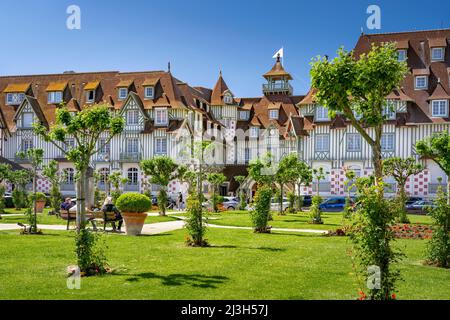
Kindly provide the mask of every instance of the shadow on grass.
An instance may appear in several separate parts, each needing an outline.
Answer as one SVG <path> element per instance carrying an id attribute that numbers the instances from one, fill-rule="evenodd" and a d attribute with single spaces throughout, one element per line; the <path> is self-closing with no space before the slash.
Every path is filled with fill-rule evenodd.
<path id="1" fill-rule="evenodd" d="M 188 285 L 193 287 L 204 288 L 217 288 L 217 286 L 224 283 L 230 279 L 224 276 L 210 276 L 198 274 L 171 274 L 166 276 L 162 275 L 158 275 L 154 273 L 141 273 L 133 276 L 125 280 L 131 282 L 137 282 L 143 279 L 148 280 L 156 279 L 161 280 L 162 285 L 169 286 L 179 286 Z"/>
<path id="2" fill-rule="evenodd" d="M 240 247 L 232 245 L 223 245 L 221 246 L 213 245 L 207 248 L 214 249 L 236 249 L 240 248 L 241 249 L 260 250 L 270 252 L 279 252 L 286 251 L 286 249 L 282 248 L 263 247 Z"/>

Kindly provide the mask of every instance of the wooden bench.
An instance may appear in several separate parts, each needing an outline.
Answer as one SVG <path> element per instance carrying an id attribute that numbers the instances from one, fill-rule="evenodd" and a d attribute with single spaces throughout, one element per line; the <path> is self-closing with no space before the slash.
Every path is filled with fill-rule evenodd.
<path id="1" fill-rule="evenodd" d="M 103 223 L 103 230 L 106 231 L 106 227 L 108 223 L 112 225 L 114 223 L 122 221 L 122 219 L 117 219 L 116 214 L 115 212 L 107 212 L 100 211 L 96 212 L 89 212 L 90 215 L 92 215 L 94 221 L 99 221 L 97 222 Z"/>
<path id="2" fill-rule="evenodd" d="M 76 221 L 76 214 L 75 212 L 71 212 L 64 210 L 60 210 L 59 217 L 62 219 L 67 221 L 67 230 L 69 230 L 70 222 L 72 221 Z"/>

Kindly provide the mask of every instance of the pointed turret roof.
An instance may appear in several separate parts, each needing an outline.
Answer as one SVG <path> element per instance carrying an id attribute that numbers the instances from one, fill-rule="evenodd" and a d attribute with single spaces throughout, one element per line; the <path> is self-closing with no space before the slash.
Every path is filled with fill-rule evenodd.
<path id="1" fill-rule="evenodd" d="M 220 70 L 219 77 L 219 78 L 212 92 L 211 97 L 211 104 L 214 105 L 219 105 L 223 104 L 223 95 L 226 91 L 230 91 L 227 85 L 222 76 L 222 72 Z"/>
<path id="2" fill-rule="evenodd" d="M 292 76 L 286 71 L 285 70 L 281 62 L 280 54 L 279 56 L 278 54 L 277 60 L 275 64 L 271 70 L 263 75 L 263 77 L 267 79 L 272 78 L 286 78 L 289 80 L 293 80 Z"/>

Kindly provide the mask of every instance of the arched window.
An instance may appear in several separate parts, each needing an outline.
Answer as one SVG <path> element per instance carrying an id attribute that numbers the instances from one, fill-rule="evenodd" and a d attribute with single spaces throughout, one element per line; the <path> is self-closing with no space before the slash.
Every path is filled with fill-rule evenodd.
<path id="1" fill-rule="evenodd" d="M 98 173 L 99 173 L 99 184 L 102 185 L 106 185 L 110 173 L 108 168 L 103 168 L 101 169 L 100 169 Z"/>
<path id="2" fill-rule="evenodd" d="M 72 185 L 75 183 L 75 170 L 72 168 L 67 168 L 63 170 L 65 184 Z"/>
<path id="3" fill-rule="evenodd" d="M 129 170 L 128 168 L 127 175 L 128 181 L 128 185 L 138 185 L 138 181 L 139 171 L 137 168 L 130 168 Z"/>

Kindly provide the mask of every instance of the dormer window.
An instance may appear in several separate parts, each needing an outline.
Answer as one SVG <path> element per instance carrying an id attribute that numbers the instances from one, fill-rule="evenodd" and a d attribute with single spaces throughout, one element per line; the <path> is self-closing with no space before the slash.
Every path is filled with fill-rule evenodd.
<path id="1" fill-rule="evenodd" d="M 278 120 L 279 114 L 278 110 L 269 110 L 269 119 L 272 120 Z"/>
<path id="2" fill-rule="evenodd" d="M 48 104 L 58 104 L 63 102 L 63 92 L 61 91 L 54 91 L 52 92 L 48 92 Z"/>
<path id="3" fill-rule="evenodd" d="M 398 57 L 398 61 L 403 62 L 407 60 L 407 50 L 403 49 L 401 49 L 397 51 Z"/>
<path id="4" fill-rule="evenodd" d="M 249 119 L 249 112 L 247 111 L 239 111 L 239 120 L 241 120 L 245 121 Z"/>
<path id="5" fill-rule="evenodd" d="M 86 102 L 89 103 L 94 103 L 95 101 L 95 90 L 90 90 L 86 92 Z"/>
<path id="6" fill-rule="evenodd" d="M 128 94 L 128 88 L 119 88 L 118 91 L 118 98 L 121 100 L 125 100 L 127 98 Z"/>
<path id="7" fill-rule="evenodd" d="M 25 98 L 25 94 L 23 93 L 7 93 L 6 98 L 6 105 L 19 105 L 23 102 Z"/>
<path id="8" fill-rule="evenodd" d="M 168 125 L 168 112 L 166 108 L 163 108 L 159 109 L 155 109 L 155 125 L 159 126 L 163 126 Z"/>
<path id="9" fill-rule="evenodd" d="M 448 100 L 432 100 L 431 109 L 433 118 L 434 117 L 448 117 Z"/>
<path id="10" fill-rule="evenodd" d="M 330 120 L 328 112 L 328 108 L 321 106 L 317 106 L 316 108 L 316 112 L 315 121 L 328 121 Z"/>
<path id="11" fill-rule="evenodd" d="M 225 94 L 224 99 L 225 104 L 231 104 L 233 103 L 233 99 L 231 95 L 226 95 Z"/>
<path id="12" fill-rule="evenodd" d="M 431 48 L 431 61 L 444 61 L 444 57 L 445 49 L 444 47 L 434 47 L 436 48 Z"/>
<path id="13" fill-rule="evenodd" d="M 150 86 L 144 88 L 144 95 L 146 99 L 154 99 L 154 87 Z"/>
<path id="14" fill-rule="evenodd" d="M 420 90 L 427 89 L 428 87 L 428 76 L 416 76 L 415 79 L 415 88 L 416 90 Z"/>

